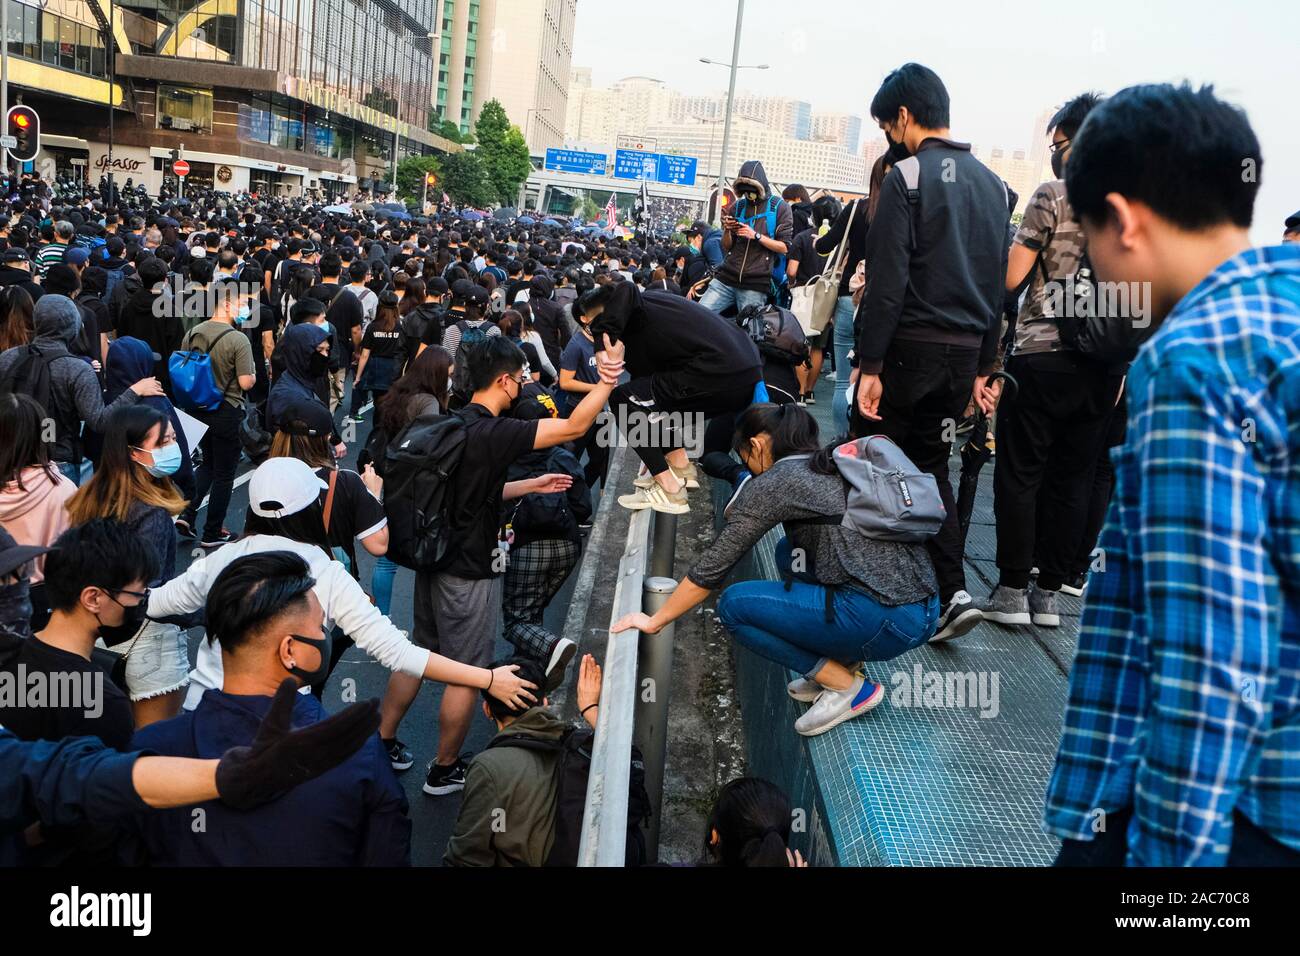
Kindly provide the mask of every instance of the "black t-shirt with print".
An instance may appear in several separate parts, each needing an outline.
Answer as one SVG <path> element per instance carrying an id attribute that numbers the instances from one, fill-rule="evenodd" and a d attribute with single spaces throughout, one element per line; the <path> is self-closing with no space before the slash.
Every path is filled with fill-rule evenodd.
<path id="1" fill-rule="evenodd" d="M 382 504 L 369 492 L 359 474 L 353 470 L 339 469 L 335 481 L 334 499 L 331 508 L 327 540 L 331 546 L 341 548 L 349 556 L 353 577 L 357 576 L 356 540 L 374 533 L 387 522 Z M 323 467 L 316 469 L 316 475 L 328 484 L 331 469 Z M 322 488 L 319 499 L 323 507 L 327 499 L 328 490 Z"/>
<path id="2" fill-rule="evenodd" d="M 451 518 L 448 539 L 456 549 L 441 570 L 446 573 L 468 579 L 485 579 L 497 576 L 503 571 L 493 557 L 498 545 L 499 524 L 502 496 L 508 469 L 517 459 L 533 450 L 538 422 L 493 416 L 485 407 L 472 402 L 459 412 L 466 421 L 467 433 L 463 456 L 454 476 L 450 506 Z"/>
<path id="3" fill-rule="evenodd" d="M 395 326 L 393 330 L 386 332 L 379 330 L 373 322 L 367 329 L 362 338 L 361 345 L 362 350 L 369 350 L 372 359 L 376 357 L 399 359 L 405 355 L 404 337 L 400 326 Z"/>

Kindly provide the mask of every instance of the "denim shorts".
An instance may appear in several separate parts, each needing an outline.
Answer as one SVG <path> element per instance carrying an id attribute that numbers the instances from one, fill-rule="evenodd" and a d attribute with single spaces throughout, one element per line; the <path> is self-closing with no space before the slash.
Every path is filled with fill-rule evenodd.
<path id="1" fill-rule="evenodd" d="M 117 646 L 115 650 L 126 655 L 126 679 L 128 696 L 132 702 L 153 698 L 188 686 L 190 669 L 187 638 L 184 631 L 174 624 L 149 621 L 136 639 Z"/>

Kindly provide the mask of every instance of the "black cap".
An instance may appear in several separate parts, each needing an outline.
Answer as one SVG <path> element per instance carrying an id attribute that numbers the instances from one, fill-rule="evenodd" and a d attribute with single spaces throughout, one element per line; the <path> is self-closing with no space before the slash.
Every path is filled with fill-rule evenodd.
<path id="1" fill-rule="evenodd" d="M 1289 231 L 1300 229 L 1300 211 L 1298 211 L 1285 220 L 1285 228 Z"/>
<path id="2" fill-rule="evenodd" d="M 333 432 L 334 422 L 328 408 L 318 401 L 306 398 L 297 398 L 290 401 L 279 415 L 279 430 L 288 434 L 312 437 L 329 436 Z"/>
<path id="3" fill-rule="evenodd" d="M 448 281 L 440 276 L 436 276 L 427 280 L 426 289 L 427 294 L 438 296 L 445 295 L 450 291 Z"/>
<path id="4" fill-rule="evenodd" d="M 9 575 L 28 562 L 51 551 L 51 547 L 18 544 L 15 540 L 4 528 L 0 526 L 0 576 Z"/>
<path id="5" fill-rule="evenodd" d="M 490 293 L 483 287 L 472 283 L 464 289 L 464 299 L 466 303 L 482 307 L 487 305 L 490 300 Z"/>
<path id="6" fill-rule="evenodd" d="M 675 249 L 672 255 L 672 260 L 682 259 L 684 258 L 689 259 L 695 254 L 693 249 L 689 246 L 683 245 Z"/>
<path id="7" fill-rule="evenodd" d="M 701 235 L 707 235 L 711 228 L 708 223 L 701 220 L 696 220 L 685 234 L 688 236 Z"/>
<path id="8" fill-rule="evenodd" d="M 4 252 L 3 259 L 4 262 L 30 261 L 26 250 L 20 247 L 11 246 Z"/>

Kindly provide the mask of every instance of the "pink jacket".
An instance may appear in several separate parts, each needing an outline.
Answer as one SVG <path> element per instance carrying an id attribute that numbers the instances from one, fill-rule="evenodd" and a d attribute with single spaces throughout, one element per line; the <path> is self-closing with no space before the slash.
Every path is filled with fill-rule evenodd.
<path id="1" fill-rule="evenodd" d="M 48 546 L 70 525 L 66 506 L 78 488 L 52 464 L 47 471 L 37 466 L 32 466 L 20 472 L 19 479 L 8 483 L 0 491 L 0 522 L 18 544 Z M 42 582 L 44 559 L 38 557 L 30 582 L 33 586 Z"/>

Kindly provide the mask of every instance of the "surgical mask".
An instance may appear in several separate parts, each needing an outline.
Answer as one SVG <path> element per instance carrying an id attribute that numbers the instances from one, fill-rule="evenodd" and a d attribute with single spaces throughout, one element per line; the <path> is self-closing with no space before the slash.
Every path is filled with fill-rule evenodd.
<path id="1" fill-rule="evenodd" d="M 330 631 L 326 631 L 323 639 L 309 638 L 291 633 L 290 637 L 295 641 L 310 645 L 318 650 L 320 657 L 320 663 L 316 668 L 309 670 L 294 665 L 289 668 L 290 672 L 301 679 L 304 685 L 309 685 L 325 678 L 329 670 L 332 646 L 332 635 Z"/>
<path id="2" fill-rule="evenodd" d="M 273 241 L 271 244 L 271 249 L 274 251 L 278 251 L 281 245 L 280 241 Z"/>
<path id="3" fill-rule="evenodd" d="M 99 621 L 98 632 L 105 642 L 110 647 L 130 639 L 139 632 L 147 617 L 147 600 L 143 600 L 132 606 L 123 605 L 109 594 L 108 597 L 124 609 L 122 623 L 118 625 L 106 625 Z"/>
<path id="4" fill-rule="evenodd" d="M 251 317 L 251 309 L 250 304 L 246 303 L 241 306 L 236 318 L 238 324 L 242 325 L 247 323 Z"/>
<path id="5" fill-rule="evenodd" d="M 178 471 L 182 462 L 182 454 L 179 444 L 174 441 L 167 445 L 156 448 L 148 452 L 152 458 L 153 464 L 145 466 L 147 471 L 154 477 L 165 477 L 173 475 Z M 135 449 L 141 451 L 146 449 Z"/>
<path id="6" fill-rule="evenodd" d="M 319 326 L 328 336 L 331 332 L 331 327 L 329 321 L 321 322 Z"/>

